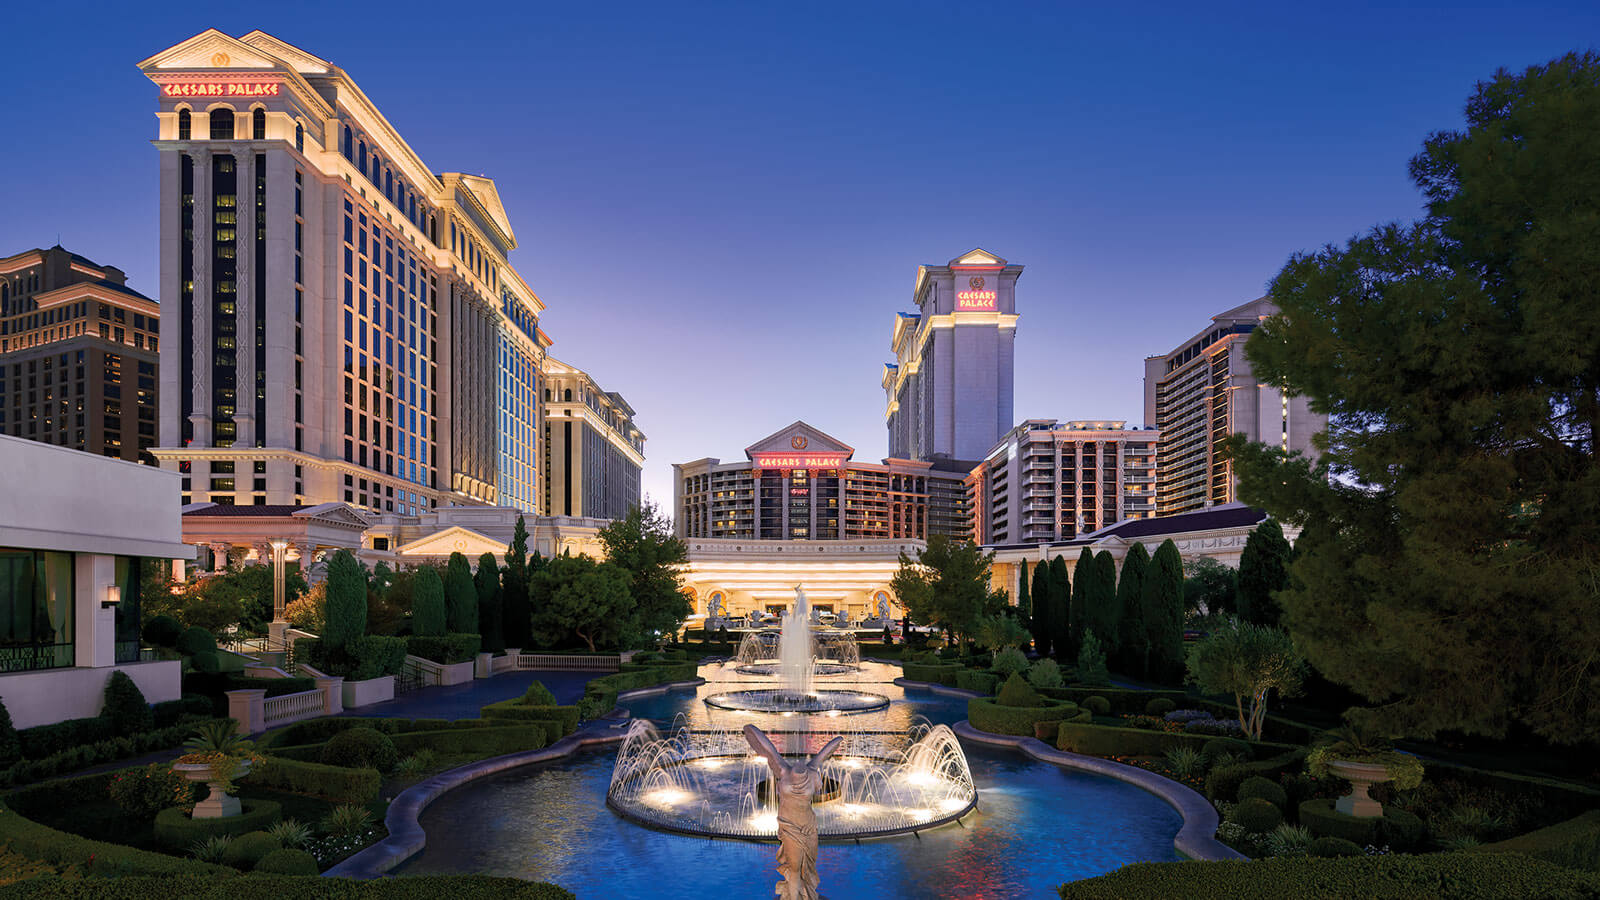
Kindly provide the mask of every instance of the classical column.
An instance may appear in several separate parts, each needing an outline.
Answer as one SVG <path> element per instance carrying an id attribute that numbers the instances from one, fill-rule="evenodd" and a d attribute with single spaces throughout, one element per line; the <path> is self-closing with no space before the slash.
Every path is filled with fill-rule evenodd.
<path id="1" fill-rule="evenodd" d="M 204 447 L 213 446 L 212 413 L 214 406 L 211 387 L 210 354 L 212 343 L 213 288 L 212 284 L 213 228 L 214 207 L 211 150 L 196 150 L 193 155 L 194 178 L 193 211 L 193 321 L 192 325 L 193 383 L 185 387 L 191 390 L 193 398 L 191 420 L 194 427 L 194 445 Z"/>
<path id="2" fill-rule="evenodd" d="M 223 542 L 214 542 L 209 545 L 213 554 L 213 573 L 219 573 L 227 571 L 228 567 L 228 555 L 230 548 L 230 544 Z"/>

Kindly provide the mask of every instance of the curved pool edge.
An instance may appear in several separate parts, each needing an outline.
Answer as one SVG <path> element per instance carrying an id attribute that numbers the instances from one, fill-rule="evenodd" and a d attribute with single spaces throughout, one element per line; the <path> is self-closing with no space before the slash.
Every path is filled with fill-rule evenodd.
<path id="1" fill-rule="evenodd" d="M 1053 748 L 1036 738 L 989 733 L 976 729 L 966 720 L 951 727 L 959 738 L 993 746 L 1003 746 L 1019 751 L 1035 760 L 1067 768 L 1110 777 L 1134 785 L 1160 798 L 1180 814 L 1183 824 L 1173 841 L 1175 848 L 1188 858 L 1198 860 L 1248 860 L 1247 856 L 1216 840 L 1214 836 L 1219 822 L 1217 812 L 1205 798 L 1191 788 L 1146 770 L 1097 757 L 1087 756 Z"/>
<path id="2" fill-rule="evenodd" d="M 433 801 L 446 792 L 478 779 L 522 766 L 564 758 L 590 746 L 622 741 L 629 716 L 616 717 L 617 709 L 613 709 L 605 717 L 592 721 L 573 733 L 541 749 L 517 752 L 474 762 L 435 775 L 403 791 L 390 803 L 384 820 L 388 835 L 378 842 L 356 853 L 322 873 L 323 877 L 370 879 L 384 876 L 422 851 L 426 844 L 426 834 L 420 823 L 420 816 Z M 696 679 L 618 693 L 618 701 L 664 693 L 671 690 L 703 684 L 703 679 Z"/>

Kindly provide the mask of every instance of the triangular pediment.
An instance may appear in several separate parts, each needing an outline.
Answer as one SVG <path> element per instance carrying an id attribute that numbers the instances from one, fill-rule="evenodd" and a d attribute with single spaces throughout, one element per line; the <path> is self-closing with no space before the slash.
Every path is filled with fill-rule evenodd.
<path id="1" fill-rule="evenodd" d="M 287 68 L 285 63 L 260 50 L 227 35 L 213 28 L 196 35 L 141 62 L 139 66 L 143 71 L 198 69 L 274 69 Z"/>
<path id="2" fill-rule="evenodd" d="M 516 244 L 515 237 L 497 188 L 493 180 L 483 176 L 459 174 L 460 183 L 467 188 L 482 206 L 497 228 L 501 230 L 513 248 Z"/>
<path id="3" fill-rule="evenodd" d="M 777 431 L 746 448 L 746 455 L 750 458 L 759 453 L 789 453 L 802 452 L 810 454 L 828 454 L 843 453 L 846 459 L 853 455 L 853 448 L 802 421 L 797 421 L 791 425 Z"/>
<path id="4" fill-rule="evenodd" d="M 255 30 L 239 38 L 240 42 L 256 48 L 290 65 L 295 71 L 307 74 L 322 74 L 328 72 L 331 67 L 331 63 L 262 31 Z"/>
<path id="5" fill-rule="evenodd" d="M 371 523 L 347 504 L 340 502 L 329 502 L 299 510 L 293 513 L 293 517 L 314 519 L 325 523 L 359 527 L 363 529 L 370 527 Z"/>
<path id="6" fill-rule="evenodd" d="M 954 266 L 971 266 L 975 265 L 988 266 L 996 265 L 1003 266 L 1008 265 L 1005 260 L 981 248 L 975 248 L 950 261 L 947 265 Z"/>
<path id="7" fill-rule="evenodd" d="M 452 526 L 397 548 L 397 553 L 402 556 L 446 556 L 457 551 L 474 560 L 485 552 L 502 556 L 508 549 L 507 543 L 494 540 L 482 534 L 460 526 Z"/>

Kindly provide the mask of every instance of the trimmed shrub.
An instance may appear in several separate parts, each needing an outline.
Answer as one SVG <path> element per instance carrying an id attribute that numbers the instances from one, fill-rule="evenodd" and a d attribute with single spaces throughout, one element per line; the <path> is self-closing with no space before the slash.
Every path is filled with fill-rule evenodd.
<path id="1" fill-rule="evenodd" d="M 995 702 L 1003 706 L 1025 708 L 1037 708 L 1047 701 L 1019 674 L 1014 673 L 1006 681 L 997 694 Z M 1077 705 L 1072 704 L 1073 710 Z"/>
<path id="2" fill-rule="evenodd" d="M 1306 753 L 1305 748 L 1262 743 L 1252 747 L 1281 749 L 1282 753 L 1257 761 L 1216 767 L 1207 776 L 1205 786 L 1206 796 L 1214 803 L 1221 801 L 1231 802 L 1237 798 L 1239 788 L 1247 778 L 1258 775 L 1271 779 L 1278 778 L 1286 772 L 1297 771 L 1303 766 Z"/>
<path id="3" fill-rule="evenodd" d="M 903 677 L 911 681 L 943 684 L 949 686 L 955 686 L 955 680 L 957 672 L 964 671 L 965 667 L 957 663 L 953 664 L 937 663 L 920 663 L 904 662 L 902 666 Z"/>
<path id="4" fill-rule="evenodd" d="M 22 744 L 19 735 L 3 702 L 0 702 L 0 765 L 8 766 L 18 761 L 22 755 Z"/>
<path id="5" fill-rule="evenodd" d="M 1503 853 L 1519 853 L 1561 865 L 1593 871 L 1600 870 L 1600 810 L 1592 810 L 1575 818 L 1507 840 L 1483 845 L 1475 849 L 1480 852 Z"/>
<path id="6" fill-rule="evenodd" d="M 1340 837 L 1362 846 L 1373 845 L 1380 846 L 1387 845 L 1397 850 L 1404 850 L 1420 842 L 1426 834 L 1426 827 L 1416 816 L 1396 807 L 1385 808 L 1382 816 L 1356 817 L 1343 814 L 1334 809 L 1334 799 L 1321 798 L 1304 801 L 1298 806 L 1299 822 L 1319 837 Z"/>
<path id="7" fill-rule="evenodd" d="M 1240 739 L 1220 737 L 1205 741 L 1201 751 L 1209 763 L 1214 763 L 1224 755 L 1234 756 L 1237 761 L 1246 761 L 1250 760 L 1252 753 L 1251 745 L 1246 741 Z"/>
<path id="8" fill-rule="evenodd" d="M 221 661 L 218 652 L 214 650 L 203 650 L 194 654 L 190 659 L 194 671 L 206 674 L 218 674 L 221 670 Z"/>
<path id="9" fill-rule="evenodd" d="M 482 756 L 493 756 L 541 749 L 559 739 L 560 724 L 548 721 L 539 721 L 523 724 L 503 724 L 499 727 L 431 731 L 396 734 L 392 739 L 396 748 L 407 756 L 423 750 L 430 750 L 439 754 L 472 754 Z"/>
<path id="10" fill-rule="evenodd" d="M 1281 785 L 1264 777 L 1258 776 L 1251 776 L 1241 783 L 1236 796 L 1240 802 L 1250 799 L 1262 799 L 1271 803 L 1281 811 L 1286 811 L 1288 799 L 1286 793 Z"/>
<path id="11" fill-rule="evenodd" d="M 999 677 L 1007 677 L 1025 672 L 1029 668 L 1029 664 L 1025 654 L 1020 650 L 1014 647 L 1000 650 L 993 655 L 992 668 Z"/>
<path id="12" fill-rule="evenodd" d="M 113 803 L 125 812 L 140 818 L 147 818 L 168 807 L 187 807 L 193 804 L 196 785 L 183 776 L 173 771 L 170 763 L 153 763 L 141 769 L 132 769 L 114 774 L 108 786 L 108 793 Z"/>
<path id="13" fill-rule="evenodd" d="M 1073 703 L 1053 703 L 1047 706 L 1022 707 L 1010 706 L 983 698 L 973 698 L 968 701 L 968 716 L 970 724 L 976 729 L 990 733 L 1029 736 L 1035 736 L 1035 723 L 1061 721 L 1077 715 L 1081 712 Z"/>
<path id="14" fill-rule="evenodd" d="M 345 731 L 332 738 L 322 750 L 321 759 L 322 764 L 352 768 L 371 768 L 381 772 L 388 772 L 399 761 L 399 755 L 394 743 L 389 737 L 372 728 L 356 727 Z"/>
<path id="15" fill-rule="evenodd" d="M 960 689 L 972 691 L 987 695 L 993 695 L 999 685 L 999 676 L 989 672 L 967 669 L 956 673 L 955 686 Z"/>
<path id="16" fill-rule="evenodd" d="M 1166 698 L 1157 698 L 1146 703 L 1144 710 L 1146 715 L 1162 717 L 1176 709 L 1176 704 L 1173 700 Z"/>
<path id="17" fill-rule="evenodd" d="M 1307 851 L 1310 856 L 1320 858 L 1360 857 L 1365 855 L 1363 848 L 1348 840 L 1336 837 L 1320 837 L 1314 839 L 1308 846 Z"/>
<path id="18" fill-rule="evenodd" d="M 1106 697 L 1098 695 L 1094 695 L 1086 698 L 1081 705 L 1090 710 L 1091 713 L 1096 716 L 1106 716 L 1110 714 L 1111 706 L 1110 702 Z"/>
<path id="19" fill-rule="evenodd" d="M 154 716 L 141 690 L 125 672 L 113 671 L 107 683 L 104 694 L 104 705 L 102 714 L 110 721 L 113 731 L 119 735 L 132 735 L 155 729 Z"/>
<path id="20" fill-rule="evenodd" d="M 1204 744 L 1211 739 L 1196 735 L 1092 724 L 1086 722 L 1082 724 L 1065 724 L 1059 733 L 1057 745 L 1059 749 L 1095 756 L 1162 756 L 1168 750 L 1180 747 L 1190 747 L 1203 752 Z M 1270 771 L 1247 771 L 1230 785 L 1235 792 L 1239 782 L 1253 774 L 1277 775 Z M 1298 760 L 1303 760 L 1304 750 L 1300 748 L 1289 748 L 1284 745 L 1263 745 L 1278 750 L 1292 750 L 1299 753 Z M 1299 761 L 1289 763 L 1298 767 Z M 1222 798 L 1232 800 L 1232 795 Z"/>
<path id="21" fill-rule="evenodd" d="M 207 630 L 195 625 L 184 630 L 178 637 L 175 647 L 181 653 L 188 656 L 207 651 L 215 651 L 217 647 L 215 637 Z"/>
<path id="22" fill-rule="evenodd" d="M 337 766 L 267 755 L 262 763 L 253 769 L 248 777 L 250 786 L 315 796 L 337 803 L 367 804 L 378 797 L 382 781 L 380 774 L 374 769 Z"/>
<path id="23" fill-rule="evenodd" d="M 141 631 L 143 639 L 154 647 L 174 648 L 183 632 L 182 624 L 172 617 L 164 615 L 158 615 L 144 622 Z"/>
<path id="24" fill-rule="evenodd" d="M 310 853 L 302 850 L 282 848 L 268 852 L 256 862 L 253 871 L 258 873 L 288 875 L 315 876 L 320 873 L 316 858 Z"/>
<path id="25" fill-rule="evenodd" d="M 1283 815 L 1280 809 L 1267 800 L 1259 798 L 1241 799 L 1228 813 L 1227 821 L 1242 827 L 1246 833 L 1254 834 L 1270 832 L 1283 822 Z"/>
<path id="26" fill-rule="evenodd" d="M 443 664 L 452 664 L 474 660 L 481 650 L 482 644 L 482 636 L 475 634 L 452 634 L 439 636 L 431 635 L 412 636 L 406 639 L 407 652 L 411 655 Z"/>
<path id="27" fill-rule="evenodd" d="M 1147 703 L 1152 699 L 1165 698 L 1174 701 L 1174 709 L 1178 702 L 1185 702 L 1186 696 L 1182 691 L 1125 689 L 1112 687 L 1090 687 L 1081 686 L 1041 689 L 1041 693 L 1054 699 L 1070 700 L 1082 706 L 1089 696 L 1101 696 L 1107 699 L 1111 705 L 1111 714 L 1142 714 Z"/>
<path id="28" fill-rule="evenodd" d="M 520 703 L 531 706 L 554 706 L 558 705 L 557 697 L 540 681 L 533 681 L 522 696 Z"/>
<path id="29" fill-rule="evenodd" d="M 117 844 L 92 840 L 48 827 L 0 805 L 0 845 L 12 853 L 58 867 L 80 866 L 84 874 L 93 875 L 105 872 L 121 876 L 144 875 L 163 876 L 198 875 L 209 883 L 216 883 L 217 877 L 235 874 L 230 869 Z M 36 879 L 5 885 L 6 896 L 15 896 L 20 885 L 36 883 Z M 72 890 L 32 894 L 38 897 L 73 896 Z M 163 890 L 149 896 L 175 896 Z M 75 879 L 71 884 L 82 885 L 83 881 Z M 158 884 L 166 882 L 163 878 L 153 880 Z M 96 879 L 98 884 L 115 883 Z"/>
<path id="30" fill-rule="evenodd" d="M 176 807 L 165 809 L 155 815 L 154 834 L 157 840 L 164 845 L 184 852 L 195 843 L 220 835 L 234 837 L 253 831 L 262 831 L 281 819 L 281 806 L 277 802 L 245 798 L 240 800 L 243 810 L 239 816 L 194 819 L 185 811 Z"/>
<path id="31" fill-rule="evenodd" d="M 264 831 L 251 831 L 231 839 L 222 854 L 221 860 L 224 864 L 243 869 L 253 868 L 262 858 L 273 851 L 281 849 L 281 844 L 274 836 Z"/>
<path id="32" fill-rule="evenodd" d="M 1063 683 L 1063 677 L 1059 666 L 1054 659 L 1046 657 L 1035 661 L 1027 670 L 1027 677 L 1030 683 L 1036 688 L 1059 688 Z"/>
<path id="33" fill-rule="evenodd" d="M 508 700 L 481 707 L 480 714 L 484 719 L 498 720 L 496 724 L 503 725 L 508 720 L 523 722 L 551 722 L 557 725 L 555 736 L 551 742 L 575 731 L 581 714 L 580 707 L 573 705 L 536 706 L 523 704 L 518 700 Z"/>

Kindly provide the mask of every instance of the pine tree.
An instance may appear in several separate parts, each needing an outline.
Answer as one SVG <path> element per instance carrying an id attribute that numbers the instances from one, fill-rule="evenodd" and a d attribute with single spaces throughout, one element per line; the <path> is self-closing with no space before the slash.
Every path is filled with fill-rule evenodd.
<path id="1" fill-rule="evenodd" d="M 1117 600 L 1120 610 L 1117 664 L 1119 671 L 1142 678 L 1146 676 L 1148 641 L 1144 628 L 1143 611 L 1143 583 L 1149 560 L 1149 555 L 1143 544 L 1135 541 L 1125 556 L 1117 588 Z"/>
<path id="2" fill-rule="evenodd" d="M 1072 592 L 1072 585 L 1064 558 L 1058 554 L 1050 563 L 1048 580 L 1050 596 L 1051 628 L 1051 639 L 1053 654 L 1064 663 L 1071 664 L 1076 660 L 1071 652 L 1070 627 L 1070 607 Z"/>
<path id="3" fill-rule="evenodd" d="M 1238 577 L 1237 598 L 1241 619 L 1255 624 L 1273 626 L 1278 623 L 1280 616 L 1279 606 L 1272 596 L 1274 592 L 1283 590 L 1289 586 L 1288 570 L 1292 555 L 1292 548 L 1285 537 L 1279 524 L 1272 518 L 1267 518 L 1251 532 L 1241 555 Z"/>
<path id="4" fill-rule="evenodd" d="M 444 580 L 448 632 L 453 633 L 478 633 L 477 592 L 468 560 L 461 552 L 453 552 L 449 558 Z"/>
<path id="5" fill-rule="evenodd" d="M 1072 587 L 1069 616 L 1070 628 L 1070 637 L 1067 652 L 1073 659 L 1077 657 L 1082 644 L 1083 636 L 1090 622 L 1090 595 L 1093 591 L 1095 576 L 1094 554 L 1088 547 L 1084 547 L 1072 571 Z"/>
<path id="6" fill-rule="evenodd" d="M 502 629 L 502 602 L 499 567 L 494 554 L 486 552 L 480 556 L 474 579 L 478 608 L 478 623 L 482 640 L 481 649 L 492 652 L 503 651 L 506 646 Z"/>
<path id="7" fill-rule="evenodd" d="M 520 648 L 528 646 L 529 634 L 528 577 L 527 545 L 528 533 L 524 518 L 519 515 L 505 558 L 505 567 L 502 573 L 502 605 L 503 617 L 502 628 L 506 646 Z"/>
<path id="8" fill-rule="evenodd" d="M 1053 651 L 1053 621 L 1051 579 L 1051 567 L 1048 561 L 1042 560 L 1034 569 L 1030 591 L 1033 608 L 1031 627 L 1034 638 L 1036 651 L 1042 656 L 1050 656 Z"/>
<path id="9" fill-rule="evenodd" d="M 1183 580 L 1181 555 L 1171 539 L 1162 543 L 1153 557 L 1145 575 L 1142 594 L 1142 611 L 1148 644 L 1148 679 L 1168 685 L 1181 683 L 1184 669 L 1184 654 L 1182 637 L 1183 615 Z"/>

